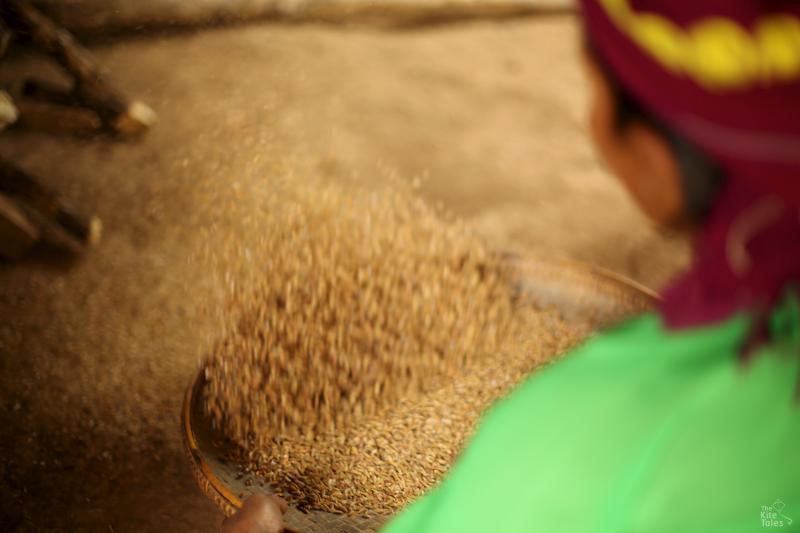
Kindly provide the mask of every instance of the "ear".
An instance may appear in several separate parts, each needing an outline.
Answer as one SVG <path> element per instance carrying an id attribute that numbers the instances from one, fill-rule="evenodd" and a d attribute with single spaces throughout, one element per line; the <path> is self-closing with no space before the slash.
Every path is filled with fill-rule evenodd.
<path id="1" fill-rule="evenodd" d="M 686 219 L 685 203 L 680 172 L 680 167 L 667 139 L 650 124 L 636 122 L 628 125 L 624 131 L 619 133 L 628 160 L 623 166 L 621 177 L 646 214 L 658 223 L 668 226 L 682 225 Z"/>
<path id="2" fill-rule="evenodd" d="M 583 58 L 588 76 L 591 100 L 590 111 L 590 130 L 595 144 L 602 158 L 626 187 L 644 212 L 657 223 L 668 226 L 681 227 L 686 219 L 679 165 L 666 138 L 653 127 L 641 121 L 634 121 L 619 129 L 615 123 L 617 102 L 608 79 L 591 56 L 584 52 Z"/>

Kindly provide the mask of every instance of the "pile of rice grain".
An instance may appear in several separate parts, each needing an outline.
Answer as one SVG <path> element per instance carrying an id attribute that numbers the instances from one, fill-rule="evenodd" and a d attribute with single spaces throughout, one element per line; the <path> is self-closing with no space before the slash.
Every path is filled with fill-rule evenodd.
<path id="1" fill-rule="evenodd" d="M 270 207 L 259 249 L 244 252 L 255 274 L 249 283 L 233 284 L 225 332 L 214 345 L 206 366 L 205 406 L 215 425 L 238 449 L 236 456 L 246 470 L 258 472 L 299 507 L 351 514 L 392 513 L 435 484 L 454 459 L 484 409 L 513 386 L 548 355 L 558 352 L 572 341 L 564 324 L 553 313 L 515 309 L 510 270 L 464 224 L 441 215 L 404 188 L 375 192 L 297 186 Z"/>

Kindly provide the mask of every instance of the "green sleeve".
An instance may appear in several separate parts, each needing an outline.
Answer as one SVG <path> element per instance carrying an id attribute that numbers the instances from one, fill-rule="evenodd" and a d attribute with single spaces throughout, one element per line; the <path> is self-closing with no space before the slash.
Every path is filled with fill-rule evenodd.
<path id="1" fill-rule="evenodd" d="M 738 363 L 737 354 L 748 327 L 748 320 L 740 316 L 720 325 L 678 333 L 665 332 L 657 315 L 646 315 L 600 335 L 567 356 L 535 374 L 489 411 L 471 442 L 441 485 L 402 512 L 383 533 L 662 532 L 727 532 L 800 531 L 800 409 L 793 397 L 798 375 L 797 348 L 780 341 L 762 349 L 746 369 Z M 797 338 L 797 315 L 789 328 Z"/>

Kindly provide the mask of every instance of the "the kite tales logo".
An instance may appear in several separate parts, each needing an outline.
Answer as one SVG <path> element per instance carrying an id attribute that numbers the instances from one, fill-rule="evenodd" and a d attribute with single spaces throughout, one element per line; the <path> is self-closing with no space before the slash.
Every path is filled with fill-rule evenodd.
<path id="1" fill-rule="evenodd" d="M 793 520 L 782 512 L 785 507 L 785 503 L 779 499 L 770 505 L 762 505 L 760 515 L 761 524 L 763 528 L 781 528 L 791 526 Z"/>

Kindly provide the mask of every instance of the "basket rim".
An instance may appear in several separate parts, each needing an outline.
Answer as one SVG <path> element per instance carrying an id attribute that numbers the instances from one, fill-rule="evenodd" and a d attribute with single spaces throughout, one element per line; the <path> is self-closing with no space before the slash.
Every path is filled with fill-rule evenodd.
<path id="1" fill-rule="evenodd" d="M 243 502 L 236 494 L 229 490 L 227 486 L 213 471 L 207 461 L 203 458 L 194 429 L 191 413 L 191 409 L 196 396 L 206 381 L 202 365 L 195 374 L 185 392 L 182 407 L 181 425 L 184 449 L 191 465 L 193 476 L 196 482 L 205 495 L 221 508 L 226 516 L 230 516 L 242 507 Z"/>

